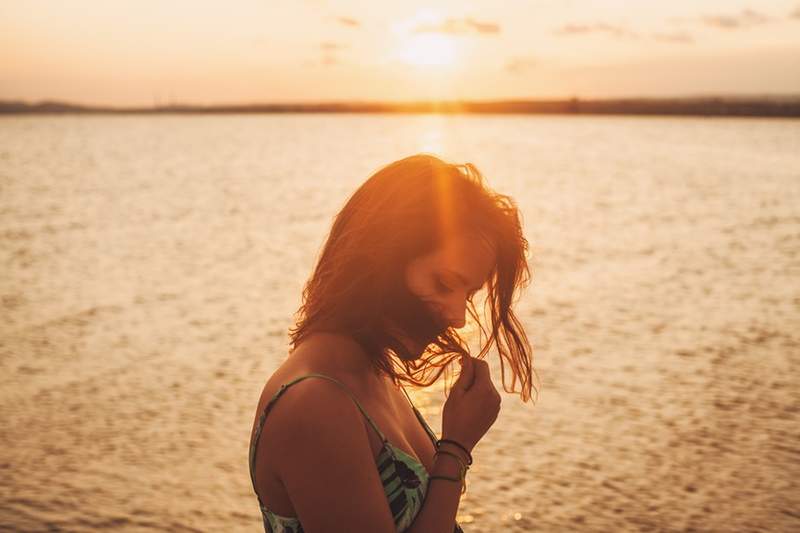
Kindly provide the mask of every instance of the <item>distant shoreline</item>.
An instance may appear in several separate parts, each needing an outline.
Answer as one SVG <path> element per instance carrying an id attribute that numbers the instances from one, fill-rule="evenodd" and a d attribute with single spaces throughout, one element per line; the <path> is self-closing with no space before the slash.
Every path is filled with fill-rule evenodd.
<path id="1" fill-rule="evenodd" d="M 147 107 L 88 106 L 55 101 L 31 103 L 20 101 L 0 101 L 0 114 L 209 114 L 232 113 L 381 113 L 446 114 L 557 114 L 580 115 L 638 115 L 800 118 L 800 95 L 787 97 L 715 97 L 584 99 L 577 98 L 546 100 L 515 100 L 479 102 L 459 101 L 432 102 L 428 101 L 395 103 L 387 102 L 301 103 L 274 103 L 223 105 L 195 105 L 175 104 Z"/>

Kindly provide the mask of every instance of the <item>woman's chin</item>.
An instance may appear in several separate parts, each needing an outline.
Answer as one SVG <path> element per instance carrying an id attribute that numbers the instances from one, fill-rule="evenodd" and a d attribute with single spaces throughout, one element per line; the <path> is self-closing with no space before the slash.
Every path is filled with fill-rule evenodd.
<path id="1" fill-rule="evenodd" d="M 438 336 L 437 334 L 426 341 L 428 342 L 415 342 L 411 341 L 404 344 L 408 350 L 408 356 L 407 360 L 417 360 L 423 357 L 427 351 L 430 346 L 437 340 Z"/>

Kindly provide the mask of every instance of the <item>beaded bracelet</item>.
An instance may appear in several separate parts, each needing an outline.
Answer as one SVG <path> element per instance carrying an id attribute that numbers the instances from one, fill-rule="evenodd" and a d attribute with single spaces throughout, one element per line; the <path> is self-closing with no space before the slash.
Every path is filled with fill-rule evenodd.
<path id="1" fill-rule="evenodd" d="M 440 439 L 436 441 L 436 448 L 438 449 L 442 443 L 447 443 L 452 444 L 461 449 L 466 454 L 467 458 L 467 465 L 471 465 L 473 461 L 472 457 L 470 453 L 465 446 L 454 440 L 450 439 Z"/>

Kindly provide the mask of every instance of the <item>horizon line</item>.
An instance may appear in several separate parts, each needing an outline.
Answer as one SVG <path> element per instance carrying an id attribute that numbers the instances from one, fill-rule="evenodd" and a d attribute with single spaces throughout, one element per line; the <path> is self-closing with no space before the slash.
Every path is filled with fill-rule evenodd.
<path id="1" fill-rule="evenodd" d="M 0 100 L 0 114 L 54 113 L 141 114 L 177 113 L 411 113 L 472 114 L 490 113 L 509 114 L 647 114 L 664 115 L 800 117 L 800 93 L 790 94 L 720 94 L 669 96 L 642 96 L 587 98 L 576 96 L 556 98 L 526 99 L 522 98 L 477 100 L 443 99 L 425 99 L 402 101 L 380 100 L 332 100 L 312 102 L 257 102 L 217 104 L 177 103 L 121 106 L 73 103 L 62 100 L 41 100 L 30 103 L 24 100 Z"/>

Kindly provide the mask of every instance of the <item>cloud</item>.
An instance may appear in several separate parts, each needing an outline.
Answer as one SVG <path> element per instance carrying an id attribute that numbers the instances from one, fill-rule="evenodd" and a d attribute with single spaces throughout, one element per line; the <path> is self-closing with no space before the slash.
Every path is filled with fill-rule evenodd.
<path id="1" fill-rule="evenodd" d="M 489 22 L 482 22 L 469 18 L 467 18 L 465 22 L 475 30 L 479 33 L 490 34 L 496 33 L 500 33 L 500 27 L 498 24 Z"/>
<path id="2" fill-rule="evenodd" d="M 346 48 L 346 45 L 339 43 L 327 41 L 320 44 L 320 49 L 327 51 L 331 51 L 340 50 Z"/>
<path id="3" fill-rule="evenodd" d="M 319 62 L 316 64 L 323 66 L 331 66 L 340 64 L 340 61 L 337 52 L 347 48 L 347 45 L 341 43 L 330 41 L 324 41 L 319 44 L 320 51 Z"/>
<path id="4" fill-rule="evenodd" d="M 701 18 L 706 25 L 723 29 L 737 29 L 755 26 L 769 21 L 769 17 L 751 9 L 743 9 L 740 13 L 732 15 L 711 15 Z"/>
<path id="5" fill-rule="evenodd" d="M 357 20 L 350 17 L 340 16 L 336 18 L 338 22 L 346 26 L 353 27 L 360 27 L 361 23 Z"/>
<path id="6" fill-rule="evenodd" d="M 572 23 L 564 25 L 555 32 L 558 35 L 569 36 L 573 36 L 593 34 L 606 34 L 618 39 L 636 39 L 647 37 L 657 42 L 672 43 L 680 43 L 684 44 L 694 42 L 694 38 L 688 32 L 658 32 L 645 36 L 623 26 L 606 23 L 598 22 L 597 23 L 585 24 Z"/>
<path id="7" fill-rule="evenodd" d="M 660 42 L 673 43 L 679 43 L 686 44 L 694 42 L 694 38 L 689 34 L 685 32 L 663 32 L 659 33 L 654 33 L 652 36 L 653 39 Z"/>
<path id="8" fill-rule="evenodd" d="M 511 59 L 506 63 L 505 69 L 509 72 L 513 74 L 521 74 L 533 68 L 537 65 L 537 61 L 532 57 L 520 57 Z"/>
<path id="9" fill-rule="evenodd" d="M 339 64 L 339 60 L 335 55 L 331 54 L 324 54 L 321 60 L 321 65 L 324 66 L 331 66 Z"/>
<path id="10" fill-rule="evenodd" d="M 458 34 L 478 33 L 481 34 L 500 34 L 501 28 L 498 24 L 490 22 L 481 22 L 468 17 L 463 19 L 458 19 L 450 18 L 441 23 L 433 24 L 422 24 L 416 27 L 413 31 L 415 33 L 435 33 Z"/>
<path id="11" fill-rule="evenodd" d="M 604 23 L 582 24 L 573 24 L 564 25 L 556 31 L 556 34 L 563 35 L 580 35 L 594 33 L 605 33 L 619 38 L 636 37 L 636 33 L 621 26 Z"/>
<path id="12" fill-rule="evenodd" d="M 793 10 L 789 15 L 789 18 L 798 19 L 800 19 L 800 6 L 799 6 Z"/>

